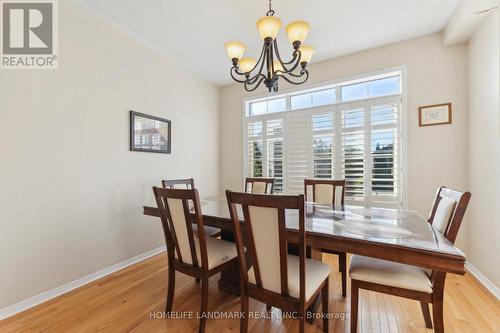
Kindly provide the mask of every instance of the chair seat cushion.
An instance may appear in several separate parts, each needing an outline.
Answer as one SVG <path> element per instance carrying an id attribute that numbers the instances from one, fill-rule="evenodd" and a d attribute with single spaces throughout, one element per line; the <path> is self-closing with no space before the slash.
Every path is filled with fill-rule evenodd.
<path id="1" fill-rule="evenodd" d="M 237 257 L 237 251 L 235 243 L 230 242 L 218 239 L 217 238 L 205 237 L 207 246 L 208 269 L 212 269 L 236 257 Z M 198 264 L 201 268 L 201 255 L 199 243 L 199 239 L 195 238 L 195 245 L 197 256 Z M 183 256 L 183 262 L 190 264 L 192 264 L 191 257 L 185 258 Z M 175 253 L 175 257 L 177 258 L 177 253 Z"/>
<path id="2" fill-rule="evenodd" d="M 357 255 L 353 255 L 351 258 L 349 274 L 352 279 L 384 285 L 424 292 L 427 293 L 432 293 L 432 284 L 429 278 L 422 268 L 403 264 L 366 257 Z"/>
<path id="3" fill-rule="evenodd" d="M 305 277 L 306 283 L 305 298 L 307 302 L 314 294 L 329 275 L 331 271 L 331 267 L 321 262 L 311 259 L 306 259 L 306 268 Z M 300 298 L 300 272 L 299 267 L 300 257 L 298 256 L 288 254 L 287 258 L 288 276 L 288 285 L 289 295 L 296 298 Z M 249 283 L 256 284 L 254 269 L 252 266 L 248 272 Z M 281 289 L 277 290 L 270 290 L 272 291 L 281 294 Z M 280 280 L 280 276 L 276 276 L 275 278 Z"/>

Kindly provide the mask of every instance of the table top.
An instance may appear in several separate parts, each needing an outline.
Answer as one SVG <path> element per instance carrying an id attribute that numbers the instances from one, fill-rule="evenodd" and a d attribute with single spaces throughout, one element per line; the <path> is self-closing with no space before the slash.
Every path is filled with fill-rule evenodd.
<path id="1" fill-rule="evenodd" d="M 336 206 L 328 205 L 323 205 L 307 202 L 305 210 L 306 214 L 305 226 L 307 234 L 323 235 L 338 238 L 358 239 L 366 242 L 384 244 L 440 253 L 452 257 L 465 258 L 464 254 L 449 241 L 420 215 L 414 211 L 377 208 L 367 208 L 359 206 L 341 205 Z M 221 198 L 213 198 L 201 201 L 203 216 L 230 221 L 228 206 L 226 200 Z M 298 230 L 298 210 L 286 210 L 286 220 L 287 230 Z M 243 215 L 239 206 L 238 213 L 241 220 Z"/>

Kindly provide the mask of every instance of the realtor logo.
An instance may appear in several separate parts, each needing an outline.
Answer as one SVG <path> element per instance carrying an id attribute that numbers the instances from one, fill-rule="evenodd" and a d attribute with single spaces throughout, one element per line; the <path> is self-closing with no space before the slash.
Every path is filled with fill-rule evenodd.
<path id="1" fill-rule="evenodd" d="M 27 2 L 12 0 L 0 0 L 2 21 L 1 28 L 2 45 L 1 60 L 1 69 L 53 69 L 57 68 L 57 13 L 55 0 L 39 0 Z"/>

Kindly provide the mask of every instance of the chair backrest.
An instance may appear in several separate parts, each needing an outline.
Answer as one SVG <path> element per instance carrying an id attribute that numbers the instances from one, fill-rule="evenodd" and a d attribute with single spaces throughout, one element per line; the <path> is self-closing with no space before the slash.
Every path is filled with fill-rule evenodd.
<path id="1" fill-rule="evenodd" d="M 202 214 L 198 192 L 196 189 L 169 189 L 153 187 L 153 190 L 159 211 L 167 244 L 167 253 L 169 256 L 169 260 L 176 260 L 183 264 L 193 266 L 204 270 L 208 270 L 208 263 L 206 242 L 203 224 Z M 199 232 L 195 238 L 192 227 L 192 219 L 189 202 L 192 202 L 195 224 L 196 222 Z"/>
<path id="2" fill-rule="evenodd" d="M 274 186 L 275 178 L 270 178 L 256 177 L 258 178 L 247 177 L 245 183 L 245 192 L 247 193 L 260 194 L 273 194 L 274 192 Z"/>
<path id="3" fill-rule="evenodd" d="M 274 292 L 285 297 L 289 297 L 288 282 L 287 255 L 287 235 L 285 219 L 285 210 L 297 210 L 299 225 L 298 233 L 299 239 L 299 260 L 300 288 L 299 295 L 301 301 L 305 299 L 305 258 L 306 254 L 305 243 L 305 237 L 304 196 L 261 195 L 226 191 L 227 200 L 234 229 L 241 271 L 241 277 L 244 285 L 249 284 L 249 269 L 243 246 L 246 246 L 248 256 L 251 263 L 256 287 L 261 290 Z M 244 224 L 240 224 L 240 220 L 236 206 L 237 204 L 242 206 Z M 245 244 L 243 235 L 247 236 Z"/>
<path id="4" fill-rule="evenodd" d="M 185 179 L 178 179 L 162 180 L 162 185 L 164 188 L 173 189 L 194 189 L 195 187 L 193 178 L 187 178 Z"/>
<path id="5" fill-rule="evenodd" d="M 471 196 L 471 192 L 462 192 L 446 188 L 444 185 L 438 189 L 428 222 L 430 223 L 451 242 L 454 243 L 455 241 Z"/>
<path id="6" fill-rule="evenodd" d="M 343 205 L 344 203 L 345 191 L 345 180 L 322 179 L 304 179 L 304 194 L 306 197 L 306 201 L 311 201 L 319 204 L 330 205 L 340 204 Z M 312 186 L 312 199 L 310 195 L 308 197 L 308 189 Z"/>

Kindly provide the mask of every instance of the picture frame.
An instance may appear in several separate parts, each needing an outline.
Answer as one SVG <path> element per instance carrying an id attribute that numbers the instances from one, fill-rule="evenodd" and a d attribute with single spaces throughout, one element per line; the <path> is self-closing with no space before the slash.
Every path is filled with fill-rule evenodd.
<path id="1" fill-rule="evenodd" d="M 452 103 L 444 103 L 442 104 L 438 104 L 432 105 L 422 106 L 418 108 L 419 114 L 419 127 L 439 125 L 450 124 L 452 123 Z"/>
<path id="2" fill-rule="evenodd" d="M 171 121 L 166 119 L 130 110 L 130 151 L 145 152 L 156 153 L 171 154 Z"/>

